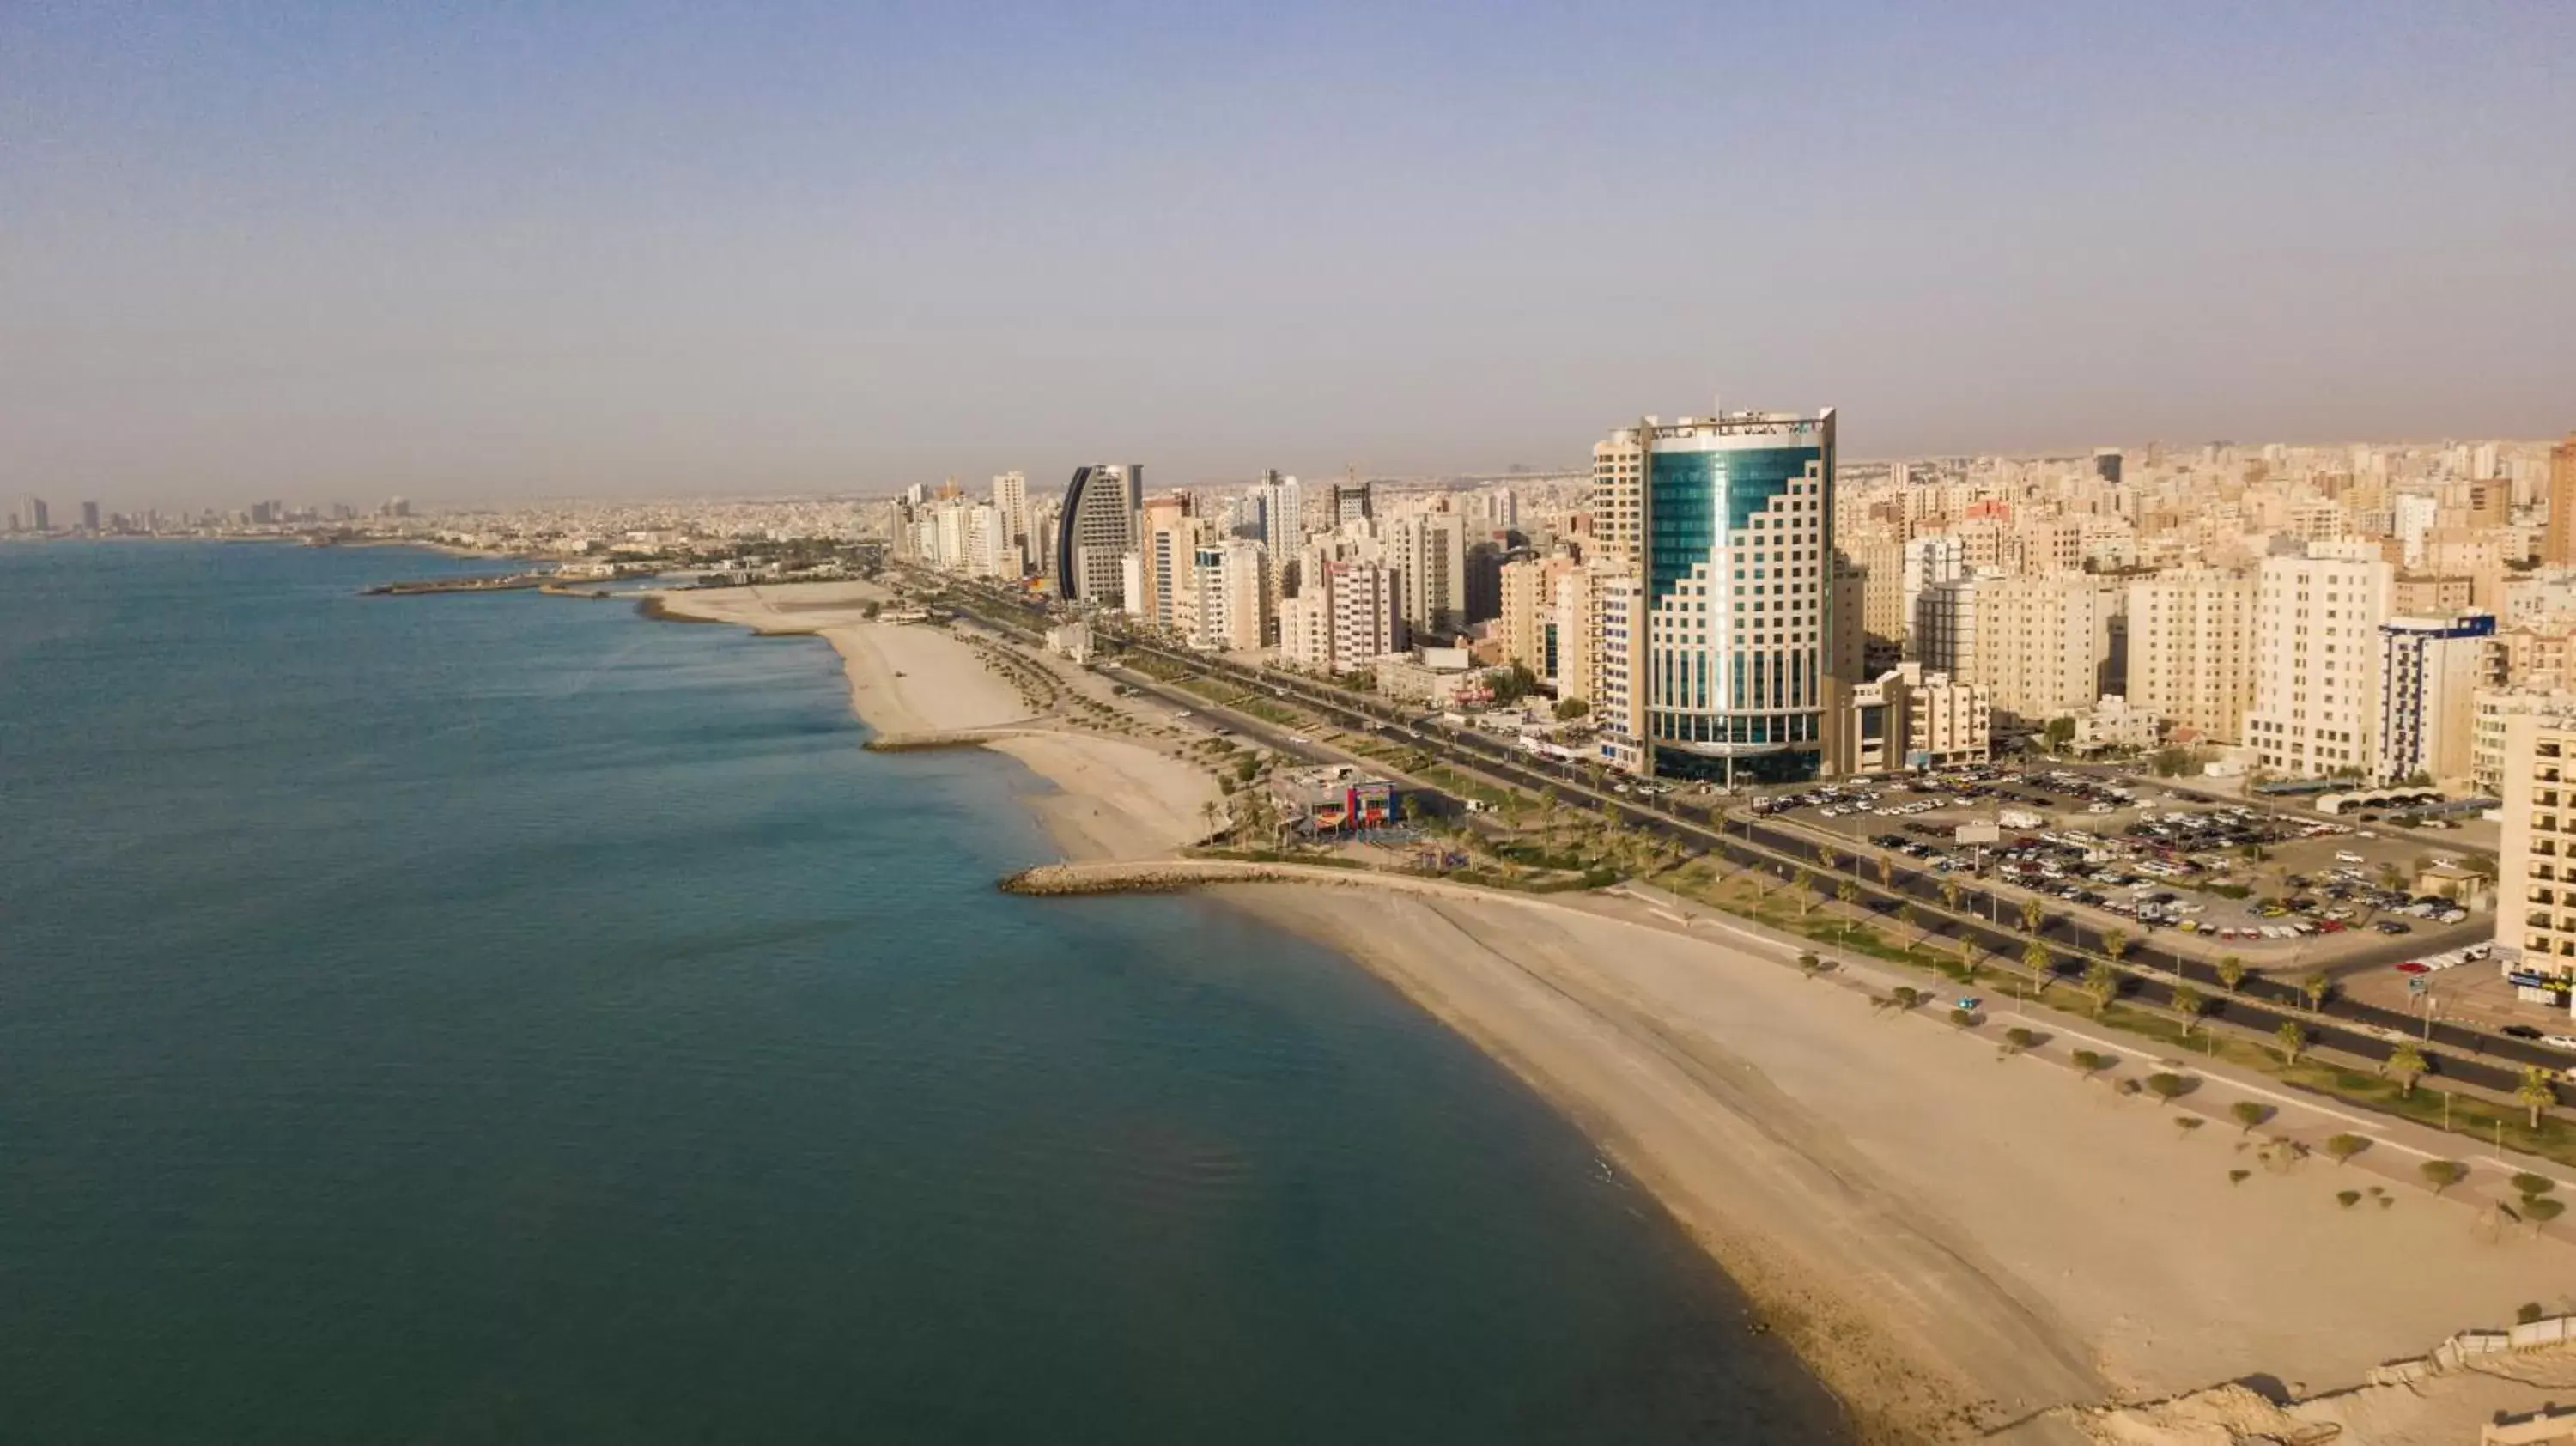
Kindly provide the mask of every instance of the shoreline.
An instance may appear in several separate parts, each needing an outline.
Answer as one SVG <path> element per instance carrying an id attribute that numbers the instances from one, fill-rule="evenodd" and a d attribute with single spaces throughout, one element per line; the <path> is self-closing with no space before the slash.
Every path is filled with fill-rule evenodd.
<path id="1" fill-rule="evenodd" d="M 2049 1064 L 2004 1060 L 1998 1024 L 1973 1034 L 1868 1006 L 1862 964 L 1820 983 L 1790 964 L 1803 945 L 1732 927 L 1728 941 L 1664 930 L 1617 899 L 1465 901 L 1286 883 L 1210 887 L 1208 896 L 1343 954 L 1496 1061 L 1584 1131 L 1744 1293 L 1844 1408 L 1858 1441 L 2159 1442 L 2207 1439 L 2124 1418 L 2115 1437 L 2085 1413 L 2108 1402 L 2160 1402 L 2266 1374 L 2300 1397 L 2358 1384 L 2378 1362 L 2424 1351 L 2453 1331 L 2505 1321 L 2524 1299 L 2576 1301 L 2576 1260 L 2553 1241 L 2479 1238 L 2466 1212 L 2413 1191 L 2375 1209 L 2338 1208 L 2336 1186 L 2377 1177 L 2301 1156 L 2276 1166 L 2249 1129 L 2175 1130 L 2178 1114 Z M 805 585 L 839 594 L 738 589 L 646 615 L 824 636 L 843 662 L 854 713 L 880 734 L 940 734 L 1011 755 L 1049 788 L 1021 795 L 1059 849 L 1075 862 L 1158 859 L 1197 836 L 1188 781 L 1213 798 L 1203 770 L 1140 742 L 1043 726 L 980 659 L 976 644 L 936 629 L 857 621 L 858 585 Z M 2466 1418 L 2451 1398 L 2444 1435 L 2381 1419 L 2352 1446 L 2406 1446 L 2455 1439 Z M 1163 808 L 1137 809 L 1136 794 L 1163 794 Z"/>

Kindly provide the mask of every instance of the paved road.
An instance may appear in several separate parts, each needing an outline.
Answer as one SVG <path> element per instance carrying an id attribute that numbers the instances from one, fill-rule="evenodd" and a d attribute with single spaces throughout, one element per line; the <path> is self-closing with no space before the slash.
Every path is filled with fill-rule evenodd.
<path id="1" fill-rule="evenodd" d="M 1104 649 L 1126 649 L 1251 689 L 1286 692 L 1292 700 L 1348 726 L 1421 748 L 1529 790 L 1548 788 L 1607 807 L 1625 822 L 1692 848 L 1788 876 L 1803 868 L 1851 879 L 1864 903 L 1884 914 L 1907 902 L 1939 905 L 1943 875 L 1899 866 L 1885 881 L 1847 838 L 1821 840 L 1778 822 L 1719 812 L 1681 797 L 1651 801 L 1596 789 L 1583 768 L 1535 755 L 1497 738 L 1423 718 L 1415 711 L 1291 674 L 1262 671 L 1130 635 L 1101 634 Z M 2427 1037 L 2420 1018 L 2337 996 L 2311 1013 L 2292 982 L 2249 977 L 2232 996 L 2216 982 L 2215 967 L 2134 935 L 2120 967 L 2129 980 L 2124 996 L 2167 1005 L 2176 975 L 2193 983 L 2209 1004 L 2208 1017 L 2265 1034 L 2294 1019 L 2320 1044 L 2373 1062 L 2389 1059 L 2399 1038 L 2416 1041 L 2444 1078 L 2506 1092 L 2518 1086 L 2524 1063 L 2562 1071 L 2576 1058 L 2537 1044 L 2437 1020 Z M 2029 938 L 2018 931 L 2020 899 L 1963 881 L 1961 911 L 1936 932 L 1974 937 L 1990 953 L 2017 959 Z M 2046 912 L 2038 936 L 2053 949 L 2100 955 L 2106 930 L 2062 912 Z M 2388 964 L 2425 949 L 2426 941 L 2410 937 L 2359 947 L 2359 969 Z M 2052 966 L 2060 976 L 2077 975 L 2092 961 L 2060 956 Z M 1829 847 L 1837 866 L 1827 872 L 1817 855 Z M 1018 604 L 1043 617 L 1043 607 Z M 1156 684 L 1158 696 L 1178 696 Z"/>

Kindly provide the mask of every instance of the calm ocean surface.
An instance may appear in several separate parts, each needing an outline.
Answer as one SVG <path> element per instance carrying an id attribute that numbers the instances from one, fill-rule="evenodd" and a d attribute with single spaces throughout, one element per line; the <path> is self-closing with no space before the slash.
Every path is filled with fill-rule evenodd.
<path id="1" fill-rule="evenodd" d="M 201 545 L 0 546 L 0 1439 L 35 1442 L 1277 1442 L 1810 1442 L 1833 1409 L 1770 1339 L 1746 1336 L 1736 1295 L 1639 1193 L 1510 1077 L 1343 960 L 1208 904 L 1165 898 L 1055 904 L 999 897 L 990 881 L 1049 852 L 1011 797 L 1027 776 L 980 754 L 865 755 L 828 647 L 641 620 L 626 605 L 533 596 L 358 599 L 362 582 L 481 568 L 405 552 Z"/>

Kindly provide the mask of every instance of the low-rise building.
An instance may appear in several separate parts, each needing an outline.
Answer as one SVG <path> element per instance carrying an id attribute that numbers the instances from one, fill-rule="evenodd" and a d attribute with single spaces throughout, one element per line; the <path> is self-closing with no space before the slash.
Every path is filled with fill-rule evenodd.
<path id="1" fill-rule="evenodd" d="M 1925 769 L 1987 761 L 1991 755 L 1991 708 L 1982 689 L 1924 669 L 1919 662 L 1906 662 L 1851 690 L 1845 726 L 1852 743 L 1851 771 L 1862 774 Z"/>
<path id="2" fill-rule="evenodd" d="M 1399 822 L 1399 790 L 1394 782 L 1343 763 L 1276 770 L 1267 785 L 1271 804 L 1283 826 L 1293 832 L 1311 837 L 1338 835 Z"/>
<path id="3" fill-rule="evenodd" d="M 2112 694 L 2099 698 L 2093 707 L 2075 715 L 2072 745 L 2077 751 L 2090 753 L 2115 748 L 2143 750 L 2155 747 L 2162 738 L 2163 719 L 2154 711 L 2132 705 L 2124 695 Z"/>
<path id="4" fill-rule="evenodd" d="M 1386 655 L 1375 660 L 1375 676 L 1378 693 L 1390 700 L 1436 708 L 1447 708 L 1485 702 L 1491 697 L 1485 671 L 1476 665 L 1470 649 L 1454 647 L 1417 647 L 1405 652 Z"/>

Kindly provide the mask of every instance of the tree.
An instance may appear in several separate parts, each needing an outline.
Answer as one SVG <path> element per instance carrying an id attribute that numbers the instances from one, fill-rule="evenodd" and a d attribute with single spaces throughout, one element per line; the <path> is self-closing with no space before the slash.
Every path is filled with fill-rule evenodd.
<path id="1" fill-rule="evenodd" d="M 2076 727 L 2075 721 L 2071 716 L 2050 719 L 2045 725 L 2044 734 L 2048 747 L 2053 752 L 2058 751 L 2072 740 Z"/>
<path id="2" fill-rule="evenodd" d="M 2122 930 L 2112 929 L 2104 932 L 2101 939 L 2102 949 L 2115 964 L 2124 957 L 2130 941 Z"/>
<path id="3" fill-rule="evenodd" d="M 2433 1188 L 2437 1195 L 2467 1177 L 2467 1167 L 2459 1162 L 2445 1159 L 2426 1160 L 2418 1166 L 2419 1173 Z"/>
<path id="4" fill-rule="evenodd" d="M 2107 1005 L 2117 997 L 2121 981 L 2120 975 L 2107 964 L 2096 962 L 2089 967 L 2083 977 L 2083 991 L 2093 1002 L 2093 1014 L 2098 1018 Z"/>
<path id="5" fill-rule="evenodd" d="M 2347 1163 L 2351 1158 L 2366 1149 L 2370 1143 L 2365 1137 L 2349 1133 L 2338 1133 L 2329 1137 L 2324 1143 L 2324 1151 L 2339 1164 Z"/>
<path id="6" fill-rule="evenodd" d="M 1879 875 L 1882 887 L 1892 887 L 1892 878 L 1894 867 L 1892 856 L 1881 855 L 1877 861 Z"/>
<path id="7" fill-rule="evenodd" d="M 1961 887 L 1955 879 L 1945 877 L 1939 884 L 1939 892 L 1944 908 L 1954 913 L 1958 910 L 1961 893 Z"/>
<path id="8" fill-rule="evenodd" d="M 2035 1046 L 2038 1042 L 2038 1037 L 2035 1032 L 2025 1027 L 2016 1026 L 2008 1029 L 2005 1033 L 2005 1040 L 2013 1051 L 2025 1051 Z"/>
<path id="9" fill-rule="evenodd" d="M 1975 1012 L 1966 1008 L 1953 1008 L 1949 1013 L 1950 1022 L 1957 1027 L 1963 1029 L 1973 1026 L 1979 1022 L 1979 1018 Z"/>
<path id="10" fill-rule="evenodd" d="M 1833 872 L 1838 868 L 1840 860 L 1837 854 L 1830 848 L 1819 848 L 1816 855 L 1819 866 L 1827 872 Z"/>
<path id="11" fill-rule="evenodd" d="M 2558 1218 L 2565 1209 L 2565 1202 L 2554 1197 L 2531 1197 L 2524 1200 L 2523 1204 L 2525 1217 L 2533 1222 L 2535 1229 Z"/>
<path id="12" fill-rule="evenodd" d="M 1821 973 L 1824 967 L 1824 962 L 1819 955 L 1811 952 L 1800 954 L 1798 964 L 1804 976 L 1812 978 Z"/>
<path id="13" fill-rule="evenodd" d="M 1554 716 L 1560 721 L 1570 721 L 1587 716 L 1590 710 L 1590 706 L 1587 700 L 1580 698 L 1567 698 L 1559 701 L 1554 707 Z"/>
<path id="14" fill-rule="evenodd" d="M 2038 941 L 2034 940 L 2025 947 L 2021 961 L 2042 989 L 2050 972 L 2051 959 L 2046 946 Z"/>
<path id="15" fill-rule="evenodd" d="M 2252 1100 L 2240 1100 L 2230 1106 L 2230 1116 L 2239 1123 L 2241 1131 L 2247 1133 L 2271 1117 L 2274 1112 L 2271 1107 Z"/>
<path id="16" fill-rule="evenodd" d="M 2232 995 L 2238 990 L 2247 972 L 2242 959 L 2234 955 L 2222 956 L 2216 970 L 2217 976 L 2223 987 Z"/>
<path id="17" fill-rule="evenodd" d="M 2168 1104 L 2188 1091 L 2190 1083 L 2183 1075 L 2167 1072 L 2159 1072 L 2148 1077 L 2145 1083 L 2148 1091 L 2156 1095 L 2160 1101 Z"/>
<path id="18" fill-rule="evenodd" d="M 2087 1078 L 2117 1062 L 2110 1056 L 2089 1050 L 2079 1050 L 2072 1053 L 2071 1060 Z"/>
<path id="19" fill-rule="evenodd" d="M 2332 989 L 2332 982 L 2323 972 L 2309 974 L 2301 983 L 2300 990 L 2311 1011 L 2319 1010 Z"/>
<path id="20" fill-rule="evenodd" d="M 2307 1042 L 2306 1030 L 2295 1021 L 2284 1020 L 2275 1032 L 2276 1047 L 2280 1049 L 2285 1065 L 2295 1065 Z"/>
<path id="21" fill-rule="evenodd" d="M 2021 907 L 2020 915 L 2023 932 L 2037 936 L 2040 932 L 2044 916 L 2041 904 L 2036 898 L 2025 899 Z"/>
<path id="22" fill-rule="evenodd" d="M 2536 1131 L 2540 1125 L 2543 1112 L 2558 1102 L 2547 1070 L 2538 1066 L 2524 1066 L 2521 1081 L 2514 1093 L 2515 1100 L 2527 1107 L 2530 1127 Z"/>
<path id="23" fill-rule="evenodd" d="M 2401 1097 L 2410 1097 L 2415 1084 L 2428 1070 L 2426 1058 L 2418 1046 L 2411 1042 L 2399 1042 L 2393 1049 L 2385 1065 L 2386 1072 L 2396 1077 L 2401 1085 Z"/>
<path id="24" fill-rule="evenodd" d="M 1858 890 L 1854 882 L 1849 879 L 1843 879 L 1837 886 L 1835 893 L 1837 900 L 1847 908 L 1853 905 L 1858 900 Z M 1847 933 L 1851 922 L 1846 918 L 1841 926 Z"/>
<path id="25" fill-rule="evenodd" d="M 1797 873 L 1793 887 L 1799 899 L 1801 921 L 1807 917 L 1815 897 L 1819 892 L 1814 875 L 1801 868 Z"/>
<path id="26" fill-rule="evenodd" d="M 2185 1037 L 2189 1038 L 2199 1017 L 2206 1007 L 2206 1001 L 2198 989 L 2189 984 L 2177 984 L 2172 992 L 2171 1003 L 2176 1013 L 2181 1016 Z"/>

